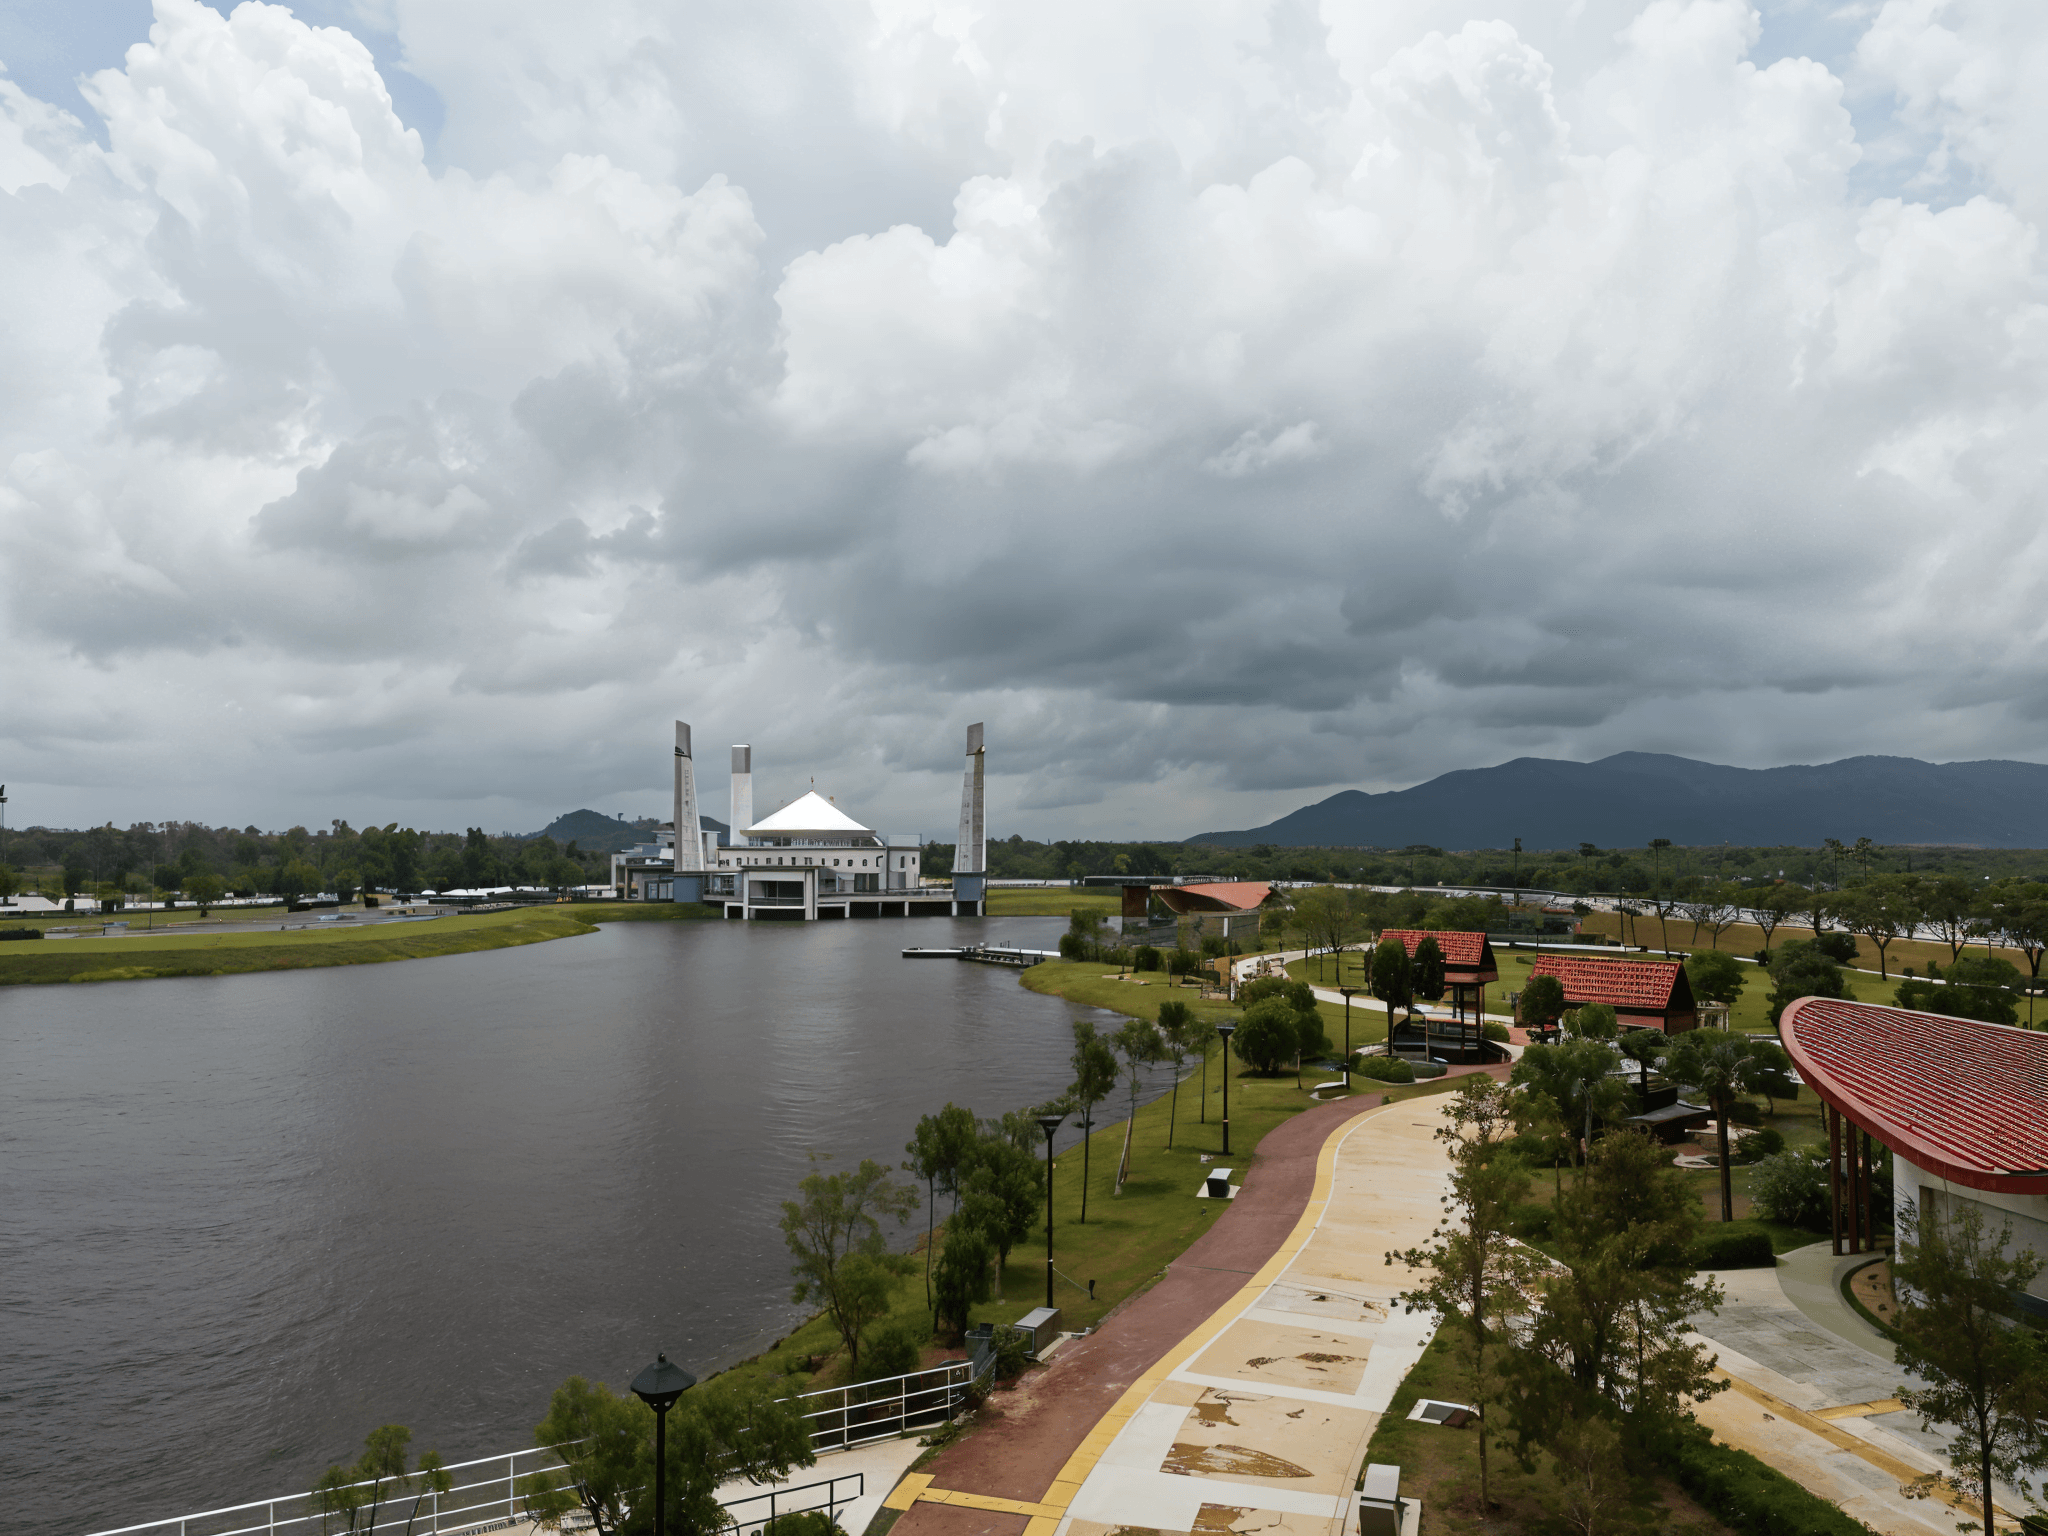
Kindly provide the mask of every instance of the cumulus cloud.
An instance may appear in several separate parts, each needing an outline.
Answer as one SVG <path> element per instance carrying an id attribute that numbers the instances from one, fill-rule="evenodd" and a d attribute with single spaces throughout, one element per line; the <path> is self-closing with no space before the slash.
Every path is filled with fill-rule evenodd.
<path id="1" fill-rule="evenodd" d="M 765 801 L 818 781 L 889 826 L 944 832 L 962 725 L 989 720 L 1000 830 L 1158 836 L 1259 821 L 1341 786 L 1382 787 L 1509 756 L 1650 748 L 1755 764 L 1873 752 L 2041 756 L 2042 481 L 2048 16 L 1996 0 L 1888 0 L 1857 15 L 1826 58 L 1771 53 L 1775 18 L 1739 0 L 1069 3 L 970 9 L 924 0 L 785 0 L 755 8 L 384 0 L 313 24 L 279 6 L 156 0 L 148 37 L 80 83 L 90 122 L 1 76 L 0 545 L 16 807 L 32 820 L 379 818 L 528 828 L 577 803 L 644 812 L 662 804 L 667 719 L 756 746 Z M 393 52 L 446 110 L 427 138 L 403 121 L 377 58 Z"/>

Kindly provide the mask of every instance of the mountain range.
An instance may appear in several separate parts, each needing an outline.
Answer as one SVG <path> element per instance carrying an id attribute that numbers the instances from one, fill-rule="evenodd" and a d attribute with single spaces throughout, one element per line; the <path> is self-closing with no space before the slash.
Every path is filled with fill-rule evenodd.
<path id="1" fill-rule="evenodd" d="M 1347 790 L 1254 829 L 1203 833 L 1185 842 L 1225 846 L 1341 846 L 1395 848 L 1423 844 L 1452 849 L 1508 848 L 1517 837 L 1527 849 L 1640 846 L 1661 836 L 1681 845 L 1817 846 L 1828 837 L 1901 845 L 2048 847 L 2048 766 L 2004 759 L 1938 764 L 1903 757 L 1861 756 L 1826 764 L 1744 769 L 1663 754 L 1624 752 L 1590 763 L 1527 757 L 1487 768 L 1454 771 L 1407 789 L 1376 794 Z"/>

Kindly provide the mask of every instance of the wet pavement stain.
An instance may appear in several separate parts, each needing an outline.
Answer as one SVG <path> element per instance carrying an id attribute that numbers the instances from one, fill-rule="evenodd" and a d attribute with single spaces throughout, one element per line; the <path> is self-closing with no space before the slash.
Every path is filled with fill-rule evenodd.
<path id="1" fill-rule="evenodd" d="M 1180 1475 L 1249 1476 L 1288 1479 L 1313 1477 L 1312 1472 L 1284 1459 L 1253 1448 L 1227 1444 L 1201 1446 L 1185 1443 L 1175 1443 L 1160 1470 Z"/>

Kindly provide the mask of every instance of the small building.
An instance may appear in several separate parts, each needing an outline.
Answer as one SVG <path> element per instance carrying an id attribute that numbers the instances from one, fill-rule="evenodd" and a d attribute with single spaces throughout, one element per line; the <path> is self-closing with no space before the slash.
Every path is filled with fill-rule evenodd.
<path id="1" fill-rule="evenodd" d="M 1668 1034 L 1684 1033 L 1698 1027 L 1698 1010 L 1681 961 L 1613 959 L 1547 954 L 1535 958 L 1530 977 L 1553 976 L 1562 983 L 1567 1010 L 1589 1004 L 1604 1004 L 1615 1009 L 1621 1028 L 1653 1028 Z"/>
<path id="2" fill-rule="evenodd" d="M 1274 894 L 1269 882 L 1154 883 L 1126 881 L 1122 887 L 1122 932 L 1128 943 L 1172 946 L 1186 939 L 1192 948 L 1208 937 L 1243 944 L 1257 939 L 1261 910 Z"/>
<path id="3" fill-rule="evenodd" d="M 960 901 L 951 890 L 923 895 L 919 839 L 913 835 L 882 835 L 858 822 L 814 790 L 745 830 L 737 845 L 716 850 L 708 862 L 703 901 L 723 907 L 726 917 L 741 920 L 815 921 L 861 917 L 928 915 L 979 915 L 979 901 Z"/>
<path id="4" fill-rule="evenodd" d="M 1781 1039 L 1798 1072 L 1824 1105 L 1829 1137 L 1832 1234 L 1836 1254 L 1873 1250 L 1881 1215 L 1897 1216 L 1910 1202 L 1923 1220 L 1945 1220 L 1975 1206 L 1990 1238 L 2009 1228 L 2011 1249 L 2048 1254 L 2048 1033 L 1851 1001 L 1808 997 L 1789 1004 L 1781 1019 Z M 1877 1197 L 1875 1141 L 1894 1153 L 1892 1211 L 1885 1214 Z M 2048 1320 L 2048 1271 L 2013 1300 L 2020 1310 Z"/>
<path id="5" fill-rule="evenodd" d="M 1445 958 L 1445 979 L 1454 1018 L 1463 1022 L 1468 1016 L 1476 1021 L 1483 1012 L 1483 986 L 1498 979 L 1498 971 L 1490 941 L 1486 933 L 1463 931 L 1391 930 L 1382 931 L 1379 942 L 1395 941 L 1403 945 L 1411 960 L 1423 939 L 1434 939 Z"/>

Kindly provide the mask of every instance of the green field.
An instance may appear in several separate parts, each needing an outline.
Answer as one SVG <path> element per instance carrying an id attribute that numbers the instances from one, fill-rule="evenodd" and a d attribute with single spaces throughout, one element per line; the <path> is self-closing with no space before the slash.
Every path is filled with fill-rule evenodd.
<path id="1" fill-rule="evenodd" d="M 988 890 L 985 904 L 987 916 L 1050 916 L 1067 917 L 1077 910 L 1093 910 L 1108 916 L 1121 911 L 1121 892 L 1111 888 L 1050 886 L 1035 888 L 996 888 Z"/>

